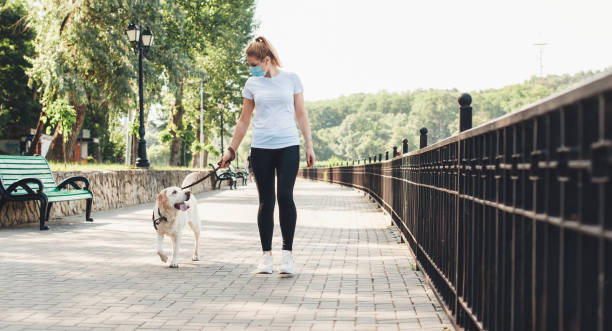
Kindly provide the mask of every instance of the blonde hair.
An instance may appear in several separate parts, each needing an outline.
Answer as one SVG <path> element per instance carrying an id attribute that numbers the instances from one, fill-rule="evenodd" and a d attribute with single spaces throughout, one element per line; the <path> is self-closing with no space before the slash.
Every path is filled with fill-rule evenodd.
<path id="1" fill-rule="evenodd" d="M 246 56 L 254 57 L 263 62 L 266 56 L 269 56 L 273 64 L 279 67 L 282 66 L 277 52 L 271 44 L 266 38 L 262 36 L 257 36 L 254 41 L 249 44 L 245 50 Z"/>

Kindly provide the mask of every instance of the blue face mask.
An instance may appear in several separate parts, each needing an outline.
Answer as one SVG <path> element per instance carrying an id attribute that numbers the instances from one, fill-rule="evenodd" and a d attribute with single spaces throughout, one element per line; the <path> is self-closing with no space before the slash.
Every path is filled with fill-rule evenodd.
<path id="1" fill-rule="evenodd" d="M 257 77 L 261 77 L 265 75 L 268 72 L 262 70 L 260 65 L 256 66 L 251 66 L 250 68 L 250 72 L 253 76 Z"/>

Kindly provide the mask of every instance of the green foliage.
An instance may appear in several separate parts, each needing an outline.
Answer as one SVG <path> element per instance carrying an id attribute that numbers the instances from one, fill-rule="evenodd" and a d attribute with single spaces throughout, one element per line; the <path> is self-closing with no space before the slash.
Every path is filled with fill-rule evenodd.
<path id="1" fill-rule="evenodd" d="M 319 160 L 359 160 L 388 151 L 392 152 L 394 145 L 402 152 L 402 140 L 407 137 L 409 150 L 416 150 L 419 145 L 420 127 L 428 128 L 428 143 L 431 144 L 457 133 L 459 108 L 457 99 L 460 94 L 459 90 L 444 90 L 430 89 L 395 93 L 382 92 L 375 94 L 355 94 L 325 101 L 307 102 L 306 107 L 309 113 L 314 149 Z M 523 83 L 511 85 L 502 88 L 469 92 L 473 99 L 473 125 L 476 126 L 511 112 L 598 74 L 600 72 L 583 72 L 572 75 L 553 75 L 545 77 L 535 77 Z M 612 68 L 608 68 L 605 72 L 611 72 Z"/>
<path id="2" fill-rule="evenodd" d="M 51 134 L 52 127 L 55 127 L 59 134 L 63 135 L 64 142 L 67 142 L 70 134 L 71 134 L 73 125 L 76 120 L 76 110 L 64 99 L 56 99 L 46 108 L 46 117 L 42 117 L 42 121 L 51 124 L 47 128 L 47 134 Z"/>
<path id="3" fill-rule="evenodd" d="M 169 130 L 165 130 L 160 133 L 160 141 L 163 143 L 169 143 L 173 138 L 173 137 Z"/>
<path id="4" fill-rule="evenodd" d="M 198 142 L 200 141 L 194 140 L 191 145 L 190 148 L 191 152 L 194 154 L 201 152 L 204 150 L 204 146 L 203 145 Z"/>
<path id="5" fill-rule="evenodd" d="M 25 134 L 27 129 L 35 127 L 41 106 L 35 99 L 34 89 L 27 86 L 28 78 L 24 72 L 31 66 L 25 59 L 34 55 L 34 48 L 32 42 L 36 35 L 25 26 L 24 18 L 27 12 L 21 1 L 12 1 L 0 0 L 0 57 L 2 61 L 0 68 L 0 138 L 16 138 Z"/>
<path id="6" fill-rule="evenodd" d="M 220 153 L 218 148 L 213 145 L 209 144 L 205 146 L 205 148 L 208 152 L 209 153 L 209 157 L 216 158 L 220 157 Z"/>
<path id="7" fill-rule="evenodd" d="M 31 15 L 28 20 L 30 28 L 36 32 L 36 56 L 30 59 L 32 67 L 28 72 L 32 82 L 39 86 L 39 92 L 44 100 L 54 100 L 55 96 L 68 97 L 73 105 L 90 105 L 96 103 L 103 104 L 112 114 L 123 113 L 127 106 L 133 105 L 134 94 L 132 81 L 136 76 L 135 66 L 138 60 L 132 53 L 124 30 L 133 18 L 137 17 L 146 22 L 152 30 L 156 30 L 160 5 L 159 1 L 88 1 L 75 3 L 68 0 L 42 0 L 32 3 Z M 152 68 L 145 64 L 145 69 L 149 74 Z"/>

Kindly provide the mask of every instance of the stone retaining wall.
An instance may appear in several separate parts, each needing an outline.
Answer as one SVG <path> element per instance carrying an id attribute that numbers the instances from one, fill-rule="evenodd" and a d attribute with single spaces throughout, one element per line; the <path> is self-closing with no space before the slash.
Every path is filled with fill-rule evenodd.
<path id="1" fill-rule="evenodd" d="M 94 194 L 93 203 L 93 211 L 115 209 L 140 204 L 153 202 L 158 193 L 165 187 L 181 185 L 184 178 L 192 172 L 176 170 L 169 171 L 147 170 L 123 170 L 117 171 L 67 172 L 54 172 L 55 182 L 59 183 L 64 179 L 74 176 L 85 176 L 90 182 L 90 188 Z M 19 224 L 34 222 L 39 222 L 39 201 L 28 201 L 26 202 L 7 202 L 0 212 L 0 228 L 13 226 Z M 74 215 L 83 215 L 84 220 L 85 208 L 85 200 L 54 203 L 51 212 L 50 219 Z M 192 192 L 197 193 L 210 190 L 212 186 L 212 178 L 190 188 Z M 210 171 L 202 171 L 197 174 L 197 179 L 205 176 Z"/>

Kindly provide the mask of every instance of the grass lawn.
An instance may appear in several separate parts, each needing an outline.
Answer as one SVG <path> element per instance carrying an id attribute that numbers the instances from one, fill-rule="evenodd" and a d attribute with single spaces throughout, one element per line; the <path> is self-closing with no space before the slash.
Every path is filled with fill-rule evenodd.
<path id="1" fill-rule="evenodd" d="M 132 170 L 136 170 L 140 168 L 132 167 L 123 164 L 101 163 L 69 163 L 65 164 L 61 162 L 57 162 L 49 161 L 49 164 L 53 172 L 62 171 L 70 172 L 87 171 L 109 171 Z M 204 169 L 184 167 L 166 166 L 151 166 L 150 170 L 181 170 L 194 171 L 211 170 L 209 166 Z M 328 166 L 327 161 L 320 162 L 318 161 L 315 166 L 322 167 Z M 306 162 L 300 162 L 299 167 L 302 168 L 306 168 Z"/>
<path id="2" fill-rule="evenodd" d="M 52 171 L 66 171 L 70 172 L 83 171 L 108 171 L 131 170 L 135 170 L 140 168 L 132 167 L 123 164 L 99 163 L 69 163 L 65 164 L 61 162 L 49 162 Z M 150 169 L 153 170 L 182 170 L 192 171 L 211 170 L 209 169 L 192 168 L 184 167 L 162 166 L 151 166 Z"/>

